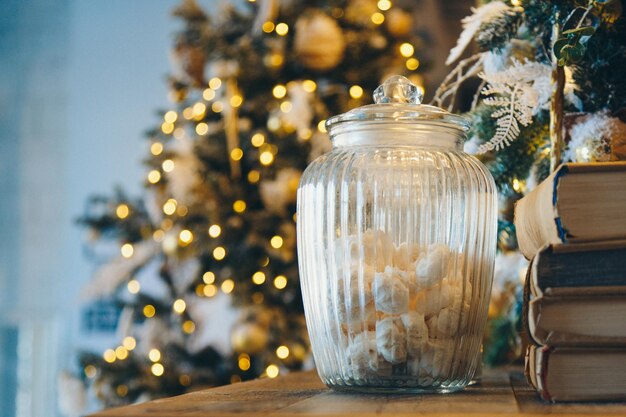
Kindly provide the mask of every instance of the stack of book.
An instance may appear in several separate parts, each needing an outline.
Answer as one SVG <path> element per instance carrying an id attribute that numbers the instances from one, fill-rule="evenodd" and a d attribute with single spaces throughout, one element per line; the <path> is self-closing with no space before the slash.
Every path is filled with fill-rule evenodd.
<path id="1" fill-rule="evenodd" d="M 564 164 L 530 193 L 518 202 L 515 209 L 515 223 L 520 250 L 531 262 L 527 273 L 524 307 L 524 317 L 528 333 L 534 344 L 528 347 L 526 358 L 526 376 L 544 400 L 552 401 L 583 401 L 626 400 L 626 162 L 621 162 L 589 164 Z"/>

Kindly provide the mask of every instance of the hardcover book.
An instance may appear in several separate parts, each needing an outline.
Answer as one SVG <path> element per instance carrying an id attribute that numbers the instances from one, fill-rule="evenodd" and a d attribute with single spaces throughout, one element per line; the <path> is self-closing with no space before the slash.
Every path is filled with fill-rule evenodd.
<path id="1" fill-rule="evenodd" d="M 621 401 L 626 400 L 626 349 L 583 349 L 560 347 L 536 346 L 531 346 L 527 349 L 525 373 L 529 383 L 533 385 L 543 399 L 547 401 Z"/>
<path id="2" fill-rule="evenodd" d="M 515 223 L 518 242 L 521 252 L 529 259 L 535 255 L 541 247 L 549 244 L 626 239 L 626 162 L 608 162 L 606 163 L 570 163 L 562 165 L 531 192 L 516 203 L 515 211 Z"/>

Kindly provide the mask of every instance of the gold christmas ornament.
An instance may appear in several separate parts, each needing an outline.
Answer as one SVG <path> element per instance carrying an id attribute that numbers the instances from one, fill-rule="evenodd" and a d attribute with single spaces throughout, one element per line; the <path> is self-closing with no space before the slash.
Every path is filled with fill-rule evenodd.
<path id="1" fill-rule="evenodd" d="M 394 8 L 387 13 L 386 22 L 387 29 L 389 33 L 395 37 L 400 37 L 408 35 L 413 27 L 413 19 L 410 13 L 398 8 Z"/>
<path id="2" fill-rule="evenodd" d="M 371 20 L 372 15 L 380 13 L 380 11 L 377 5 L 377 0 L 355 0 L 348 2 L 345 12 L 345 19 L 350 23 L 364 27 L 371 27 L 376 25 Z"/>
<path id="3" fill-rule="evenodd" d="M 233 327 L 231 334 L 231 345 L 236 352 L 257 353 L 263 350 L 267 345 L 269 337 L 267 329 L 256 323 L 241 323 Z"/>
<path id="4" fill-rule="evenodd" d="M 334 68 L 341 62 L 345 48 L 345 42 L 343 33 L 340 27 L 334 19 L 320 12 L 314 12 L 314 13 L 303 16 L 298 19 L 295 25 L 295 30 L 294 49 L 297 56 L 304 66 L 310 69 L 320 71 L 326 71 Z"/>

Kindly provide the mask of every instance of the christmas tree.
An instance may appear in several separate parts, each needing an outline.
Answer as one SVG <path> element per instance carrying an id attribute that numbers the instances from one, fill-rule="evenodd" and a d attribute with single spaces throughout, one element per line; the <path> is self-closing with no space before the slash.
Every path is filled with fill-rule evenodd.
<path id="1" fill-rule="evenodd" d="M 389 74 L 403 74 L 422 86 L 419 47 L 423 42 L 414 31 L 411 11 L 385 0 L 287 1 L 253 0 L 239 7 L 227 7 L 217 16 L 208 16 L 194 0 L 186 0 L 172 12 L 183 23 L 172 52 L 174 70 L 170 79 L 172 108 L 161 111 L 157 127 L 147 132 L 150 151 L 144 197 L 133 200 L 120 191 L 111 197 L 92 197 L 80 222 L 96 236 L 95 243 L 113 242 L 118 253 L 102 265 L 84 292 L 88 300 L 111 299 L 121 311 L 118 327 L 119 342 L 103 352 L 83 353 L 80 359 L 85 379 L 106 407 L 162 396 L 174 395 L 195 388 L 235 382 L 261 376 L 274 377 L 283 371 L 301 369 L 309 355 L 295 253 L 295 193 L 301 172 L 312 159 L 331 148 L 324 126 L 325 118 L 370 102 L 373 89 Z M 240 313 L 231 332 L 229 347 L 217 347 L 211 337 L 211 329 L 227 327 L 222 309 L 232 301 Z"/>
<path id="2" fill-rule="evenodd" d="M 513 203 L 530 190 L 561 162 L 588 162 L 626 159 L 626 79 L 623 74 L 626 67 L 626 24 L 620 0 L 558 1 L 529 0 L 490 1 L 473 10 L 473 14 L 462 21 L 464 29 L 455 48 L 451 50 L 447 64 L 457 64 L 436 92 L 434 104 L 453 110 L 463 101 L 462 96 L 468 97 L 472 107 L 466 114 L 474 122 L 465 151 L 479 154 L 494 176 L 501 196 L 498 245 L 500 253 L 497 259 L 494 295 L 490 309 L 489 333 L 484 346 L 487 362 L 494 364 L 510 361 L 519 355 L 519 331 L 521 312 L 521 286 L 518 278 L 526 266 L 526 262 L 518 252 L 513 221 Z M 479 50 L 469 57 L 459 60 L 473 39 Z M 471 89 L 471 79 L 478 80 L 478 88 Z"/>

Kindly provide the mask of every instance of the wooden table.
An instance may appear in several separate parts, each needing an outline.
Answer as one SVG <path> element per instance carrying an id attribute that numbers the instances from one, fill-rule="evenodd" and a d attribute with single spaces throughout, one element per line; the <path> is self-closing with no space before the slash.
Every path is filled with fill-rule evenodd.
<path id="1" fill-rule="evenodd" d="M 626 403 L 616 404 L 547 404 L 542 402 L 524 380 L 520 370 L 501 369 L 485 373 L 481 384 L 469 387 L 462 392 L 451 394 L 413 395 L 369 395 L 336 393 L 324 386 L 314 372 L 296 373 L 274 379 L 263 379 L 195 392 L 175 397 L 100 412 L 90 417 L 202 417 L 206 416 L 243 417 L 273 416 L 278 417 L 292 416 L 305 417 L 321 416 L 364 417 L 383 416 L 406 417 L 410 416 L 465 417 L 469 414 L 482 417 L 507 416 L 537 416 L 549 414 L 553 416 L 612 415 L 626 416 Z"/>

